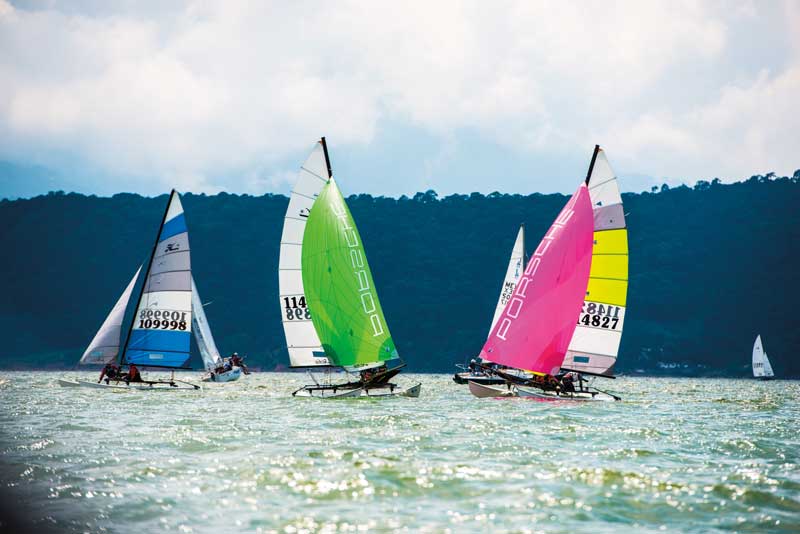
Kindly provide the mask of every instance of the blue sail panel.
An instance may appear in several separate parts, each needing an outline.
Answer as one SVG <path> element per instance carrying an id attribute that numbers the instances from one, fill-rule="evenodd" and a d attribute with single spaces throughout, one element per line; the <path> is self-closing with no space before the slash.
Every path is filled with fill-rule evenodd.
<path id="1" fill-rule="evenodd" d="M 165 222 L 159 236 L 159 243 L 171 237 L 182 233 L 187 232 L 187 228 L 184 214 L 182 213 L 170 220 Z"/>
<path id="2" fill-rule="evenodd" d="M 125 356 L 127 364 L 134 364 L 142 366 L 148 366 L 172 368 L 187 368 L 190 360 L 190 354 L 187 352 L 175 352 L 148 350 L 142 350 L 128 349 Z"/>
<path id="3" fill-rule="evenodd" d="M 190 352 L 190 341 L 191 333 L 187 331 L 157 330 L 147 329 L 134 329 L 131 335 L 128 348 L 135 349 L 174 352 Z"/>

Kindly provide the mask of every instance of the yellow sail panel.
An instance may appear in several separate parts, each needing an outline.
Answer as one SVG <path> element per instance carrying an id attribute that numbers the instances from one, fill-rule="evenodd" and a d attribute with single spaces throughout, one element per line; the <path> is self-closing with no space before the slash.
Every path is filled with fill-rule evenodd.
<path id="1" fill-rule="evenodd" d="M 588 284 L 585 300 L 593 302 L 609 304 L 620 306 L 626 306 L 627 288 L 628 284 L 626 280 L 617 280 L 602 278 L 590 278 Z"/>
<path id="2" fill-rule="evenodd" d="M 628 255 L 599 255 L 595 253 L 592 257 L 592 263 L 589 277 L 623 280 L 628 280 Z"/>
<path id="3" fill-rule="evenodd" d="M 628 245 L 627 230 L 623 227 L 622 229 L 597 231 L 593 233 L 594 237 L 593 255 L 604 254 L 628 254 Z"/>

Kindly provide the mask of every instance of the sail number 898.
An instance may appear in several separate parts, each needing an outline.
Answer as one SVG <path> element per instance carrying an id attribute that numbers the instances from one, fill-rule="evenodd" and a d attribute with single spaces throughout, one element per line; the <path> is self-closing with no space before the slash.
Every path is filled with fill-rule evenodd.
<path id="1" fill-rule="evenodd" d="M 304 296 L 300 296 L 299 299 L 295 296 L 291 297 L 284 297 L 283 300 L 285 319 L 290 321 L 293 320 L 310 320 L 311 318 L 310 312 L 306 305 L 306 300 Z"/>

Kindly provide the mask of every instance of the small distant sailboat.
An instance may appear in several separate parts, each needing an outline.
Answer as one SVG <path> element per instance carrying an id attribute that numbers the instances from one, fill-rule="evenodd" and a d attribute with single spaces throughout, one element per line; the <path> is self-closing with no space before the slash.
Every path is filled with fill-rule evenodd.
<path id="1" fill-rule="evenodd" d="M 214 340 L 194 278 L 192 277 L 192 321 L 194 336 L 207 373 L 200 379 L 204 382 L 229 382 L 238 380 L 245 371 L 242 366 L 231 360 L 238 355 L 226 358 L 221 357 Z"/>
<path id="2" fill-rule="evenodd" d="M 519 229 L 511 253 L 491 324 L 488 335 L 490 335 L 501 315 L 507 303 L 512 296 L 525 267 L 525 228 L 523 223 Z M 459 384 L 466 384 L 470 381 L 483 385 L 504 384 L 506 379 L 486 372 L 480 365 L 484 362 L 473 359 L 468 366 L 456 365 L 464 371 L 453 374 L 453 381 Z M 514 369 L 506 369 L 507 373 L 517 374 Z M 524 376 L 525 372 L 519 375 Z"/>
<path id="3" fill-rule="evenodd" d="M 761 337 L 759 334 L 754 343 L 752 355 L 752 361 L 753 377 L 763 380 L 770 380 L 774 379 L 774 373 L 766 353 L 763 348 Z"/>
<path id="4" fill-rule="evenodd" d="M 481 353 L 483 359 L 514 368 L 532 371 L 535 375 L 527 380 L 500 370 L 487 370 L 507 380 L 504 386 L 483 385 L 470 381 L 470 392 L 480 397 L 524 396 L 548 399 L 601 400 L 619 400 L 616 396 L 585 385 L 583 375 L 594 375 L 613 378 L 612 369 L 617 356 L 625 313 L 628 272 L 627 232 L 618 184 L 603 151 L 596 145 L 586 179 L 566 205 L 530 259 L 511 299 L 506 305 L 500 320 L 493 329 Z"/>
<path id="5" fill-rule="evenodd" d="M 419 397 L 421 383 L 405 389 L 389 381 L 400 372 L 404 363 L 388 369 L 387 362 L 400 360 L 383 313 L 361 239 L 351 214 L 332 174 L 325 138 L 321 138 L 302 168 L 287 208 L 282 237 L 279 276 L 281 307 L 291 366 L 331 370 L 337 367 L 348 373 L 358 373 L 353 379 L 343 383 L 331 383 L 329 371 L 326 383 L 317 381 L 294 392 L 293 396 L 332 398 L 401 396 Z"/>
<path id="6" fill-rule="evenodd" d="M 134 381 L 120 372 L 112 378 L 99 382 L 59 379 L 59 385 L 66 387 L 80 387 L 153 390 L 198 390 L 201 386 L 174 378 L 174 369 L 189 369 L 191 336 L 194 331 L 201 352 L 216 353 L 216 347 L 199 300 L 192 275 L 188 231 L 179 195 L 172 190 L 150 257 L 138 295 L 135 311 L 129 326 L 125 342 L 121 344 L 121 334 L 125 313 L 140 274 L 140 266 L 82 356 L 79 364 L 126 366 L 173 370 L 172 376 L 166 379 Z"/>

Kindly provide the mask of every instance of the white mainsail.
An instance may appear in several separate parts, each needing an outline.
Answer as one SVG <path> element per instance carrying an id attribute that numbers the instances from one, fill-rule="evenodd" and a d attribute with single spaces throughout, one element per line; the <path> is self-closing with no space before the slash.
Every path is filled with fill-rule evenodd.
<path id="1" fill-rule="evenodd" d="M 772 368 L 765 351 L 764 351 L 760 335 L 758 335 L 754 343 L 752 355 L 752 368 L 754 377 L 761 378 L 766 378 L 773 377 L 774 375 Z"/>
<path id="2" fill-rule="evenodd" d="M 119 354 L 121 339 L 121 329 L 125 312 L 137 279 L 141 270 L 140 266 L 88 346 L 79 362 L 81 364 L 104 364 L 114 362 Z"/>
<path id="3" fill-rule="evenodd" d="M 214 370 L 222 364 L 222 360 L 216 345 L 207 320 L 202 302 L 193 277 L 192 278 L 192 312 L 193 328 L 196 340 L 204 365 L 207 370 Z"/>
<path id="4" fill-rule="evenodd" d="M 489 331 L 491 333 L 497 321 L 503 313 L 506 304 L 511 297 L 516 287 L 518 281 L 524 269 L 524 249 L 525 239 L 524 224 L 520 226 L 512 251 L 503 283 Z"/>
<path id="5" fill-rule="evenodd" d="M 309 214 L 315 200 L 331 176 L 324 138 L 316 144 L 310 155 L 300 169 L 297 181 L 291 193 L 285 217 L 280 246 L 279 273 L 279 287 L 281 315 L 291 367 L 311 367 L 332 365 L 326 355 L 313 325 L 306 301 L 302 278 L 301 257 L 304 232 Z"/>
<path id="6" fill-rule="evenodd" d="M 618 355 L 626 312 L 626 303 L 628 283 L 628 243 L 625 217 L 618 182 L 603 150 L 597 145 L 587 177 L 587 183 L 594 214 L 594 240 L 590 276 L 583 307 L 577 325 L 562 366 L 566 369 L 610 375 Z"/>

